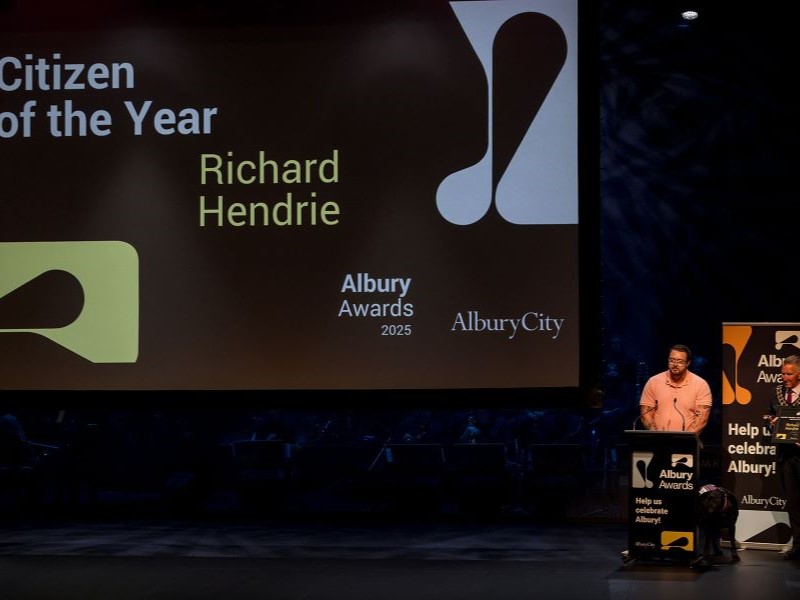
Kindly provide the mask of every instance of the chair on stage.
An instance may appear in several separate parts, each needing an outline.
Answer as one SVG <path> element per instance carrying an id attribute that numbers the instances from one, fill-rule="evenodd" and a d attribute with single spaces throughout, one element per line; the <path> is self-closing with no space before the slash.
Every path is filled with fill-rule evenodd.
<path id="1" fill-rule="evenodd" d="M 575 443 L 537 443 L 529 445 L 527 454 L 528 466 L 525 488 L 537 515 L 563 516 L 577 503 L 586 484 L 585 449 L 583 445 Z"/>
<path id="2" fill-rule="evenodd" d="M 283 441 L 261 440 L 239 440 L 231 443 L 231 456 L 235 471 L 235 483 L 243 510 L 250 512 L 284 508 L 284 506 L 293 469 L 293 452 L 292 445 Z"/>
<path id="3" fill-rule="evenodd" d="M 491 512 L 499 509 L 509 500 L 511 489 L 511 476 L 507 468 L 506 446 L 502 443 L 457 443 L 445 447 L 445 467 L 447 488 L 456 500 L 460 509 L 469 512 Z"/>
<path id="4" fill-rule="evenodd" d="M 444 497 L 445 459 L 443 445 L 432 443 L 401 443 L 385 445 L 383 455 L 384 463 L 382 471 L 390 507 L 401 512 L 436 512 L 441 508 Z"/>

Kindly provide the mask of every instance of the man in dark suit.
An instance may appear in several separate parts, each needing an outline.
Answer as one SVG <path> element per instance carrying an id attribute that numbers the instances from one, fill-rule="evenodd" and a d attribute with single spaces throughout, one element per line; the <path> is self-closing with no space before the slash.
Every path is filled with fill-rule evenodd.
<path id="1" fill-rule="evenodd" d="M 786 554 L 784 558 L 796 560 L 800 559 L 800 443 L 795 442 L 777 444 L 776 453 L 779 473 L 785 496 L 786 504 L 792 538 L 792 546 Z M 800 405 L 800 355 L 791 355 L 784 359 L 781 370 L 781 384 L 776 387 L 769 408 L 769 414 L 764 417 L 771 429 L 778 423 L 778 409 L 782 406 Z"/>

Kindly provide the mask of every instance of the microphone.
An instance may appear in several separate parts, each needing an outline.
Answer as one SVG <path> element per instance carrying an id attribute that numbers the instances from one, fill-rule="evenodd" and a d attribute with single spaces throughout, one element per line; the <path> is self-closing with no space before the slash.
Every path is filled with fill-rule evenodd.
<path id="1" fill-rule="evenodd" d="M 673 400 L 674 407 L 676 411 L 681 416 L 682 422 L 682 431 L 686 431 L 685 417 L 684 416 L 678 408 L 677 405 L 677 399 L 676 396 Z"/>
<path id="2" fill-rule="evenodd" d="M 636 423 L 641 420 L 643 416 L 657 409 L 657 405 L 655 406 L 650 407 L 645 411 L 640 413 L 634 420 L 631 428 L 632 430 L 636 430 Z"/>

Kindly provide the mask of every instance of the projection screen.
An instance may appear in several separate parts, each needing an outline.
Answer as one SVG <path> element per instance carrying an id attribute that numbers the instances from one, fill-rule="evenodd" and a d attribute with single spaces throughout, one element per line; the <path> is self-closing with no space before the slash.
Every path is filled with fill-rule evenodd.
<path id="1" fill-rule="evenodd" d="M 123 15 L 82 13 L 50 22 L 16 2 L 2 11 L 2 52 L 0 56 L 0 142 L 4 156 L 0 231 L 0 380 L 6 390 L 182 390 L 579 389 L 586 364 L 581 345 L 589 289 L 582 277 L 579 166 L 578 0 L 511 0 L 460 2 L 267 3 L 257 10 L 212 3 L 135 4 Z"/>

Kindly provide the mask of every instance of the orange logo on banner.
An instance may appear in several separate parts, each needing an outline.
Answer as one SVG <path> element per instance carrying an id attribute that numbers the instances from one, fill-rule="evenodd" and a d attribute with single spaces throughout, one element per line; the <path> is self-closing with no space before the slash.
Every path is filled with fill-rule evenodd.
<path id="1" fill-rule="evenodd" d="M 723 346 L 729 346 L 733 348 L 735 358 L 734 363 L 734 372 L 731 374 L 726 373 L 723 368 L 722 385 L 722 401 L 723 405 L 736 403 L 744 405 L 749 404 L 752 399 L 752 393 L 747 389 L 743 387 L 739 387 L 738 380 L 738 366 L 741 355 L 752 333 L 752 327 L 748 326 L 725 326 L 723 329 Z M 732 375 L 732 382 L 728 375 Z"/>

